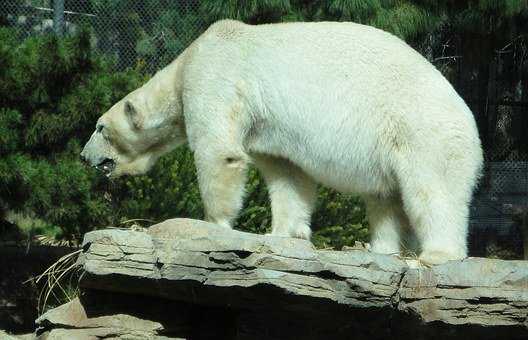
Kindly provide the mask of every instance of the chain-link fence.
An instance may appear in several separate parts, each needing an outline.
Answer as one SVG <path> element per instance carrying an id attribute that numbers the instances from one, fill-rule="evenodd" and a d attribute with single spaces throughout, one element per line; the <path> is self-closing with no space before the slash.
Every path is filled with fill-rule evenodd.
<path id="1" fill-rule="evenodd" d="M 490 244 L 508 242 L 517 250 L 520 246 L 519 230 L 514 221 L 513 211 L 519 206 L 528 205 L 528 81 L 526 77 L 527 48 L 522 40 L 517 40 L 495 52 L 494 62 L 489 65 L 475 65 L 458 58 L 449 66 L 451 75 L 450 79 L 475 114 L 486 153 L 485 175 L 472 205 L 471 234 L 472 253 L 482 255 L 489 253 Z M 199 0 L 1 0 L 0 5 L 0 24 L 18 28 L 22 37 L 51 32 L 62 35 L 86 28 L 91 32 L 93 47 L 103 55 L 114 60 L 117 69 L 140 68 L 150 73 L 169 63 L 209 25 Z M 452 55 L 460 55 L 457 50 Z"/>
<path id="2" fill-rule="evenodd" d="M 485 153 L 486 162 L 484 175 L 472 203 L 470 238 L 472 254 L 482 256 L 492 254 L 505 258 L 522 253 L 522 234 L 527 232 L 528 225 L 523 226 L 516 215 L 528 212 L 528 81 L 526 77 L 528 65 L 528 52 L 525 40 L 517 39 L 503 48 L 495 51 L 491 63 L 486 65 L 475 65 L 460 61 L 457 66 L 457 76 L 454 84 L 458 91 L 470 106 L 475 115 Z M 478 72 L 479 76 L 474 76 Z"/>
<path id="3" fill-rule="evenodd" d="M 89 29 L 92 34 L 92 43 L 96 49 L 108 58 L 113 58 L 118 69 L 145 67 L 147 71 L 154 71 L 169 63 L 193 40 L 206 29 L 207 25 L 199 11 L 199 1 L 187 0 L 174 1 L 160 0 L 141 1 L 129 0 L 3 0 L 0 4 L 0 24 L 18 28 L 23 37 L 38 34 L 54 32 L 59 35 L 70 34 L 81 29 Z"/>

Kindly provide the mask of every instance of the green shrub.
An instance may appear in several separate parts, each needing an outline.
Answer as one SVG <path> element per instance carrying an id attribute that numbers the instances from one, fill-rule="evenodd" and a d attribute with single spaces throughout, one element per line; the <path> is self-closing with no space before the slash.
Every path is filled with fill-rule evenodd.
<path id="1" fill-rule="evenodd" d="M 116 225 L 131 219 L 145 219 L 149 223 L 175 217 L 203 218 L 203 206 L 200 199 L 192 153 L 184 146 L 162 158 L 148 175 L 123 178 L 110 182 L 79 162 L 79 154 L 82 146 L 88 139 L 99 116 L 117 101 L 145 81 L 146 77 L 133 70 L 115 73 L 112 65 L 92 52 L 89 42 L 90 33 L 84 30 L 76 36 L 59 40 L 53 36 L 30 38 L 20 43 L 14 30 L 0 28 L 0 78 L 0 208 L 33 217 L 40 221 L 34 231 L 25 230 L 26 234 L 38 233 L 51 234 L 60 239 L 77 240 L 86 232 L 95 228 Z M 358 198 L 344 196 L 326 189 L 320 189 L 316 212 L 313 217 L 314 225 L 322 228 L 315 233 L 314 240 L 319 247 L 340 246 L 366 239 L 364 211 Z M 237 229 L 259 233 L 268 232 L 271 224 L 270 206 L 264 182 L 253 168 L 249 175 L 245 206 L 237 222 Z"/>
<path id="2" fill-rule="evenodd" d="M 57 237 L 69 239 L 79 238 L 83 233 L 97 226 L 106 225 L 114 218 L 110 207 L 102 194 L 106 185 L 92 170 L 85 167 L 78 161 L 81 145 L 87 140 L 99 115 L 111 105 L 140 84 L 145 78 L 133 71 L 122 73 L 109 73 L 110 65 L 92 53 L 89 31 L 84 31 L 73 37 L 60 40 L 53 36 L 32 37 L 21 42 L 15 30 L 0 27 L 0 207 L 43 219 L 53 228 L 59 226 L 61 231 Z"/>

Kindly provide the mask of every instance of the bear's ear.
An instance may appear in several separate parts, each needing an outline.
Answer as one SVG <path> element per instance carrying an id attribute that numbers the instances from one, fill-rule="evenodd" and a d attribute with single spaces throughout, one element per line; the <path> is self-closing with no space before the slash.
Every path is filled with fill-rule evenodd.
<path id="1" fill-rule="evenodd" d="M 142 118 L 140 114 L 132 103 L 128 100 L 126 100 L 124 104 L 124 108 L 125 114 L 129 120 L 133 128 L 138 130 L 142 128 L 143 123 Z"/>

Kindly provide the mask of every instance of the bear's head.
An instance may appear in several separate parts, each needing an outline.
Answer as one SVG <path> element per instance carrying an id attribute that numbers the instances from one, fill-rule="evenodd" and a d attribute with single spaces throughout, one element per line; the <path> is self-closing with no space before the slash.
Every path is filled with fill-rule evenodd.
<path id="1" fill-rule="evenodd" d="M 104 173 L 107 177 L 114 178 L 124 175 L 136 175 L 146 173 L 162 155 L 170 151 L 179 145 L 184 143 L 186 139 L 183 122 L 181 104 L 177 97 L 158 92 L 158 100 L 149 94 L 153 92 L 144 86 L 128 95 L 100 117 L 97 122 L 95 131 L 90 138 L 81 153 L 81 159 Z"/>

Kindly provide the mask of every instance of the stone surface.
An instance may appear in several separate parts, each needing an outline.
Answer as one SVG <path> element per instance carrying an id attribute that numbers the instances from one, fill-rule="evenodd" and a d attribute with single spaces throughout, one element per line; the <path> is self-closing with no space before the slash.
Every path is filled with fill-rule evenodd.
<path id="1" fill-rule="evenodd" d="M 67 340 L 71 339 L 82 340 L 105 338 L 106 339 L 181 339 L 175 336 L 167 336 L 163 334 L 184 333 L 189 320 L 182 323 L 184 319 L 180 317 L 175 320 L 168 316 L 173 313 L 172 309 L 167 309 L 163 302 L 153 299 L 137 298 L 106 292 L 85 292 L 80 296 L 67 303 L 49 311 L 35 321 L 39 327 L 37 331 L 39 340 Z M 156 307 L 151 305 L 157 301 Z"/>
<path id="2" fill-rule="evenodd" d="M 18 337 L 7 333 L 7 332 L 0 330 L 0 339 L 5 340 L 22 340 Z"/>
<path id="3" fill-rule="evenodd" d="M 104 331 L 112 329 L 136 330 L 133 325 L 139 325 L 153 336 L 170 335 L 193 338 L 200 310 L 208 310 L 213 315 L 225 315 L 225 326 L 210 325 L 208 319 L 199 321 L 200 328 L 212 329 L 233 328 L 232 338 L 287 338 L 298 336 L 307 339 L 328 338 L 381 339 L 388 337 L 411 337 L 418 339 L 466 338 L 470 336 L 482 339 L 523 339 L 528 337 L 528 262 L 472 258 L 429 268 L 411 269 L 403 259 L 371 253 L 363 249 L 344 251 L 316 250 L 309 241 L 243 233 L 201 221 L 185 219 L 173 219 L 153 226 L 146 232 L 116 229 L 100 230 L 86 234 L 79 262 L 85 270 L 81 284 L 85 290 L 114 292 L 135 298 L 139 296 L 183 305 L 185 310 L 194 310 L 193 317 L 174 306 L 174 319 L 164 323 L 158 314 L 151 314 L 149 319 L 119 316 L 120 305 L 95 319 L 79 313 L 68 312 L 69 318 L 56 319 L 54 309 L 38 321 L 42 331 L 53 333 L 65 328 Z M 169 332 L 163 327 L 175 322 L 180 324 Z"/>

